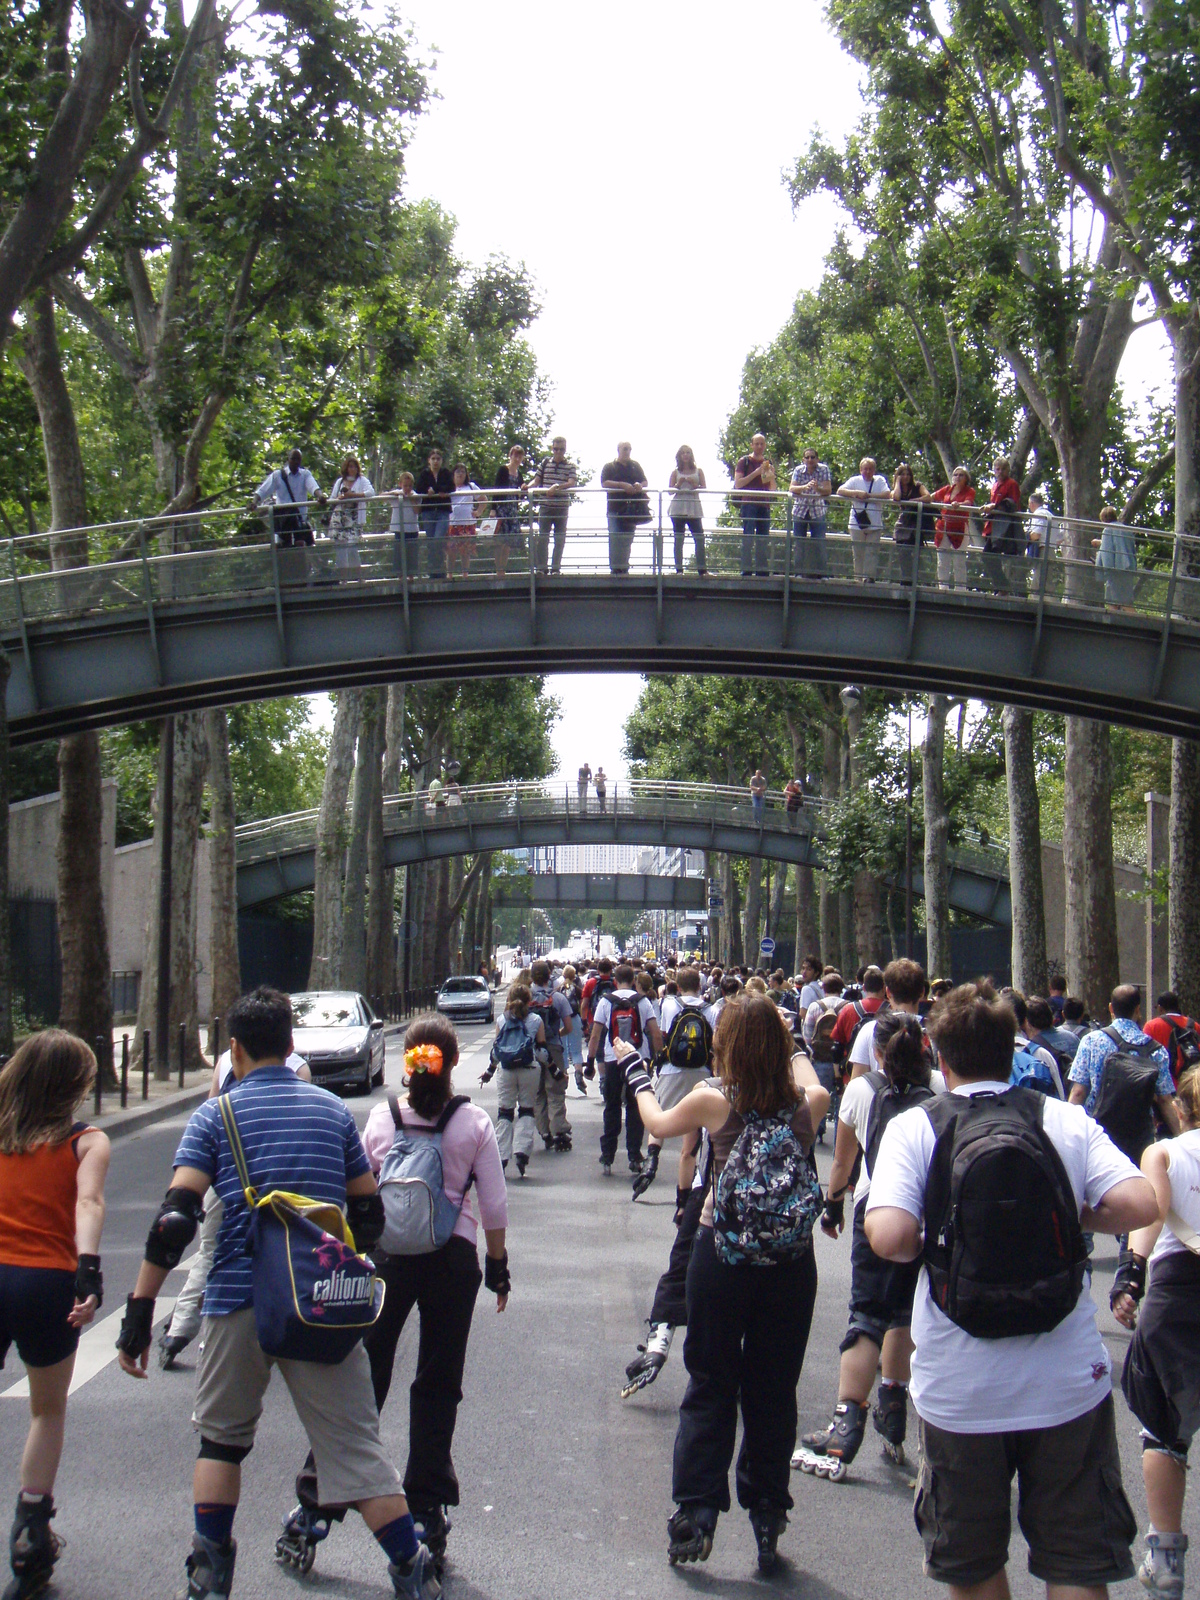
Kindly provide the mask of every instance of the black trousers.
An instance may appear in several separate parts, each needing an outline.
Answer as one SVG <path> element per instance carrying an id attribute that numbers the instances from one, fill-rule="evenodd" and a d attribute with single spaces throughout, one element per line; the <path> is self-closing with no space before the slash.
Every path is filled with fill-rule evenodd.
<path id="1" fill-rule="evenodd" d="M 778 1509 L 790 1509 L 790 1458 L 795 1446 L 797 1423 L 796 1390 L 809 1334 L 817 1286 L 817 1269 L 811 1249 L 796 1261 L 768 1266 L 723 1264 L 716 1253 L 712 1228 L 697 1231 L 687 1275 L 687 1329 L 683 1359 L 690 1378 L 681 1407 L 673 1461 L 673 1499 L 679 1505 L 702 1504 L 726 1512 L 730 1507 L 728 1473 L 733 1456 L 740 1399 L 744 1433 L 736 1470 L 737 1499 L 747 1509 L 764 1502 Z"/>
<path id="2" fill-rule="evenodd" d="M 671 1251 L 667 1271 L 660 1277 L 650 1315 L 651 1323 L 667 1323 L 674 1327 L 687 1325 L 686 1289 L 687 1275 L 694 1241 L 707 1192 L 707 1188 L 700 1187 L 690 1190 Z"/>
<path id="3" fill-rule="evenodd" d="M 641 1154 L 644 1127 L 635 1097 L 628 1089 L 624 1071 L 618 1063 L 610 1062 L 605 1065 L 603 1084 L 604 1112 L 601 1142 L 601 1156 L 604 1161 L 610 1163 L 614 1160 L 621 1130 L 622 1105 L 625 1111 L 626 1148 L 630 1158 Z"/>
<path id="4" fill-rule="evenodd" d="M 459 1488 L 451 1453 L 467 1347 L 475 1302 L 482 1278 L 475 1247 L 460 1236 L 453 1236 L 441 1250 L 425 1256 L 382 1258 L 378 1270 L 386 1286 L 383 1311 L 364 1341 L 370 1361 L 376 1404 L 381 1412 L 389 1392 L 397 1343 L 414 1304 L 418 1309 L 420 1325 L 416 1373 L 410 1389 L 409 1453 L 404 1479 L 404 1493 L 416 1509 L 459 1504 Z"/>

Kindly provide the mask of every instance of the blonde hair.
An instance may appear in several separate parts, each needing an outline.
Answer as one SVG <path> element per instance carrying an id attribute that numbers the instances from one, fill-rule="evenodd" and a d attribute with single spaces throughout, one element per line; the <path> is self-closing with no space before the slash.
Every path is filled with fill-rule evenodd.
<path id="1" fill-rule="evenodd" d="M 766 996 L 767 992 L 767 986 L 763 979 L 756 975 L 751 977 L 746 981 L 745 989 L 748 994 L 753 994 L 762 996 Z"/>
<path id="2" fill-rule="evenodd" d="M 1176 1092 L 1176 1096 L 1191 1127 L 1200 1127 L 1200 1067 L 1193 1067 L 1182 1073 Z"/>
<path id="3" fill-rule="evenodd" d="M 92 1085 L 97 1068 L 96 1057 L 85 1041 L 61 1029 L 48 1029 L 25 1040 L 0 1072 L 0 1153 L 23 1154 L 41 1145 L 62 1143 L 70 1134 L 76 1109 Z"/>
<path id="4" fill-rule="evenodd" d="M 694 452 L 689 445 L 683 444 L 677 451 L 675 457 L 676 465 L 677 469 L 684 469 L 684 457 L 688 458 L 692 467 L 696 465 Z"/>

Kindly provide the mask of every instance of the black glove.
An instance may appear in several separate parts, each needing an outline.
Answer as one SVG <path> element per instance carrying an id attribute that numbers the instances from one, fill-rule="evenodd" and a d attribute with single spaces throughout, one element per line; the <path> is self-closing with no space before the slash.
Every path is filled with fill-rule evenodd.
<path id="1" fill-rule="evenodd" d="M 589 1058 L 583 1071 L 583 1076 L 590 1081 L 596 1076 L 596 1064 L 594 1058 Z"/>
<path id="2" fill-rule="evenodd" d="M 80 1254 L 78 1259 L 75 1288 L 76 1300 L 81 1304 L 94 1295 L 97 1301 L 97 1310 L 103 1303 L 103 1278 L 101 1270 L 101 1259 L 99 1255 Z"/>
<path id="3" fill-rule="evenodd" d="M 155 1299 L 148 1297 L 136 1297 L 131 1294 L 127 1298 L 126 1307 L 115 1347 L 135 1361 L 151 1346 L 155 1304 Z"/>
<path id="4" fill-rule="evenodd" d="M 1121 1294 L 1128 1294 L 1136 1302 L 1140 1302 L 1145 1293 L 1147 1265 L 1147 1259 L 1127 1249 L 1120 1251 L 1117 1269 L 1110 1292 L 1110 1309 L 1114 1306 L 1117 1299 Z"/>
<path id="5" fill-rule="evenodd" d="M 844 1227 L 845 1198 L 844 1194 L 835 1199 L 826 1198 L 822 1220 L 823 1224 L 832 1227 Z"/>
<path id="6" fill-rule="evenodd" d="M 568 1077 L 567 1072 L 557 1065 L 552 1057 L 548 1063 L 548 1069 L 551 1079 L 556 1082 L 566 1082 Z"/>
<path id="7" fill-rule="evenodd" d="M 489 1254 L 485 1255 L 484 1286 L 497 1295 L 507 1295 L 512 1291 L 507 1252 L 500 1258 L 494 1258 Z"/>
<path id="8" fill-rule="evenodd" d="M 677 1187 L 676 1192 L 676 1205 L 674 1217 L 675 1226 L 679 1226 L 682 1220 L 685 1208 L 690 1195 L 690 1190 Z"/>
<path id="9" fill-rule="evenodd" d="M 491 1061 L 481 1076 L 479 1081 L 481 1085 L 486 1084 L 491 1080 L 496 1070 L 496 1064 Z"/>
<path id="10" fill-rule="evenodd" d="M 632 1093 L 637 1094 L 648 1091 L 652 1092 L 653 1086 L 651 1079 L 640 1056 L 634 1056 L 629 1058 L 624 1068 L 627 1086 Z"/>

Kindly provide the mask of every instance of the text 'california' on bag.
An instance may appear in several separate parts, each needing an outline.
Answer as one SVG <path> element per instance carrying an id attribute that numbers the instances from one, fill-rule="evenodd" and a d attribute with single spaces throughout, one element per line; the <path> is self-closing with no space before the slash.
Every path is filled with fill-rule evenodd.
<path id="1" fill-rule="evenodd" d="M 356 1252 L 353 1235 L 340 1207 L 276 1189 L 261 1195 L 252 1184 L 230 1097 L 222 1095 L 218 1104 L 251 1217 L 246 1249 L 252 1261 L 253 1304 L 258 1342 L 266 1355 L 333 1366 L 343 1361 L 380 1315 L 385 1291 L 371 1261 Z"/>
<path id="2" fill-rule="evenodd" d="M 713 1209 L 714 1244 L 718 1257 L 727 1265 L 749 1264 L 766 1266 L 799 1258 L 811 1247 L 813 1228 L 822 1207 L 820 1183 L 792 1125 L 792 1110 L 768 1118 L 750 1110 L 743 1118 L 745 1124 L 714 1184 Z"/>
<path id="3" fill-rule="evenodd" d="M 923 1105 L 937 1139 L 926 1182 L 924 1259 L 933 1303 L 954 1323 L 975 1338 L 995 1339 L 1044 1333 L 1058 1326 L 1074 1310 L 1082 1291 L 1087 1258 L 1076 1201 L 1063 1161 L 1042 1127 L 1047 1096 L 1018 1086 L 1000 1094 L 938 1095 Z"/>

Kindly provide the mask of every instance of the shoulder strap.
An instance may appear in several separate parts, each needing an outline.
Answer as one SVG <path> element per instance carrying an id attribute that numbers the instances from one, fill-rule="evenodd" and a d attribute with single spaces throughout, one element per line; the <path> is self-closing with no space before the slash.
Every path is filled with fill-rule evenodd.
<path id="1" fill-rule="evenodd" d="M 404 1125 L 398 1097 L 394 1092 L 388 1092 L 387 1101 L 394 1124 L 397 1129 L 402 1129 Z"/>
<path id="2" fill-rule="evenodd" d="M 250 1182 L 247 1164 L 230 1097 L 227 1093 L 218 1098 L 218 1105 L 226 1131 L 239 1179 L 243 1189 L 247 1204 L 251 1207 L 256 1206 L 258 1199 L 258 1192 Z"/>
<path id="3" fill-rule="evenodd" d="M 457 1095 L 450 1098 L 432 1132 L 442 1133 L 455 1113 L 461 1106 L 470 1102 L 470 1096 Z"/>
<path id="4" fill-rule="evenodd" d="M 289 501 L 295 504 L 295 498 L 288 483 L 287 473 L 286 469 L 280 469 L 278 475 L 284 489 L 288 496 Z"/>

